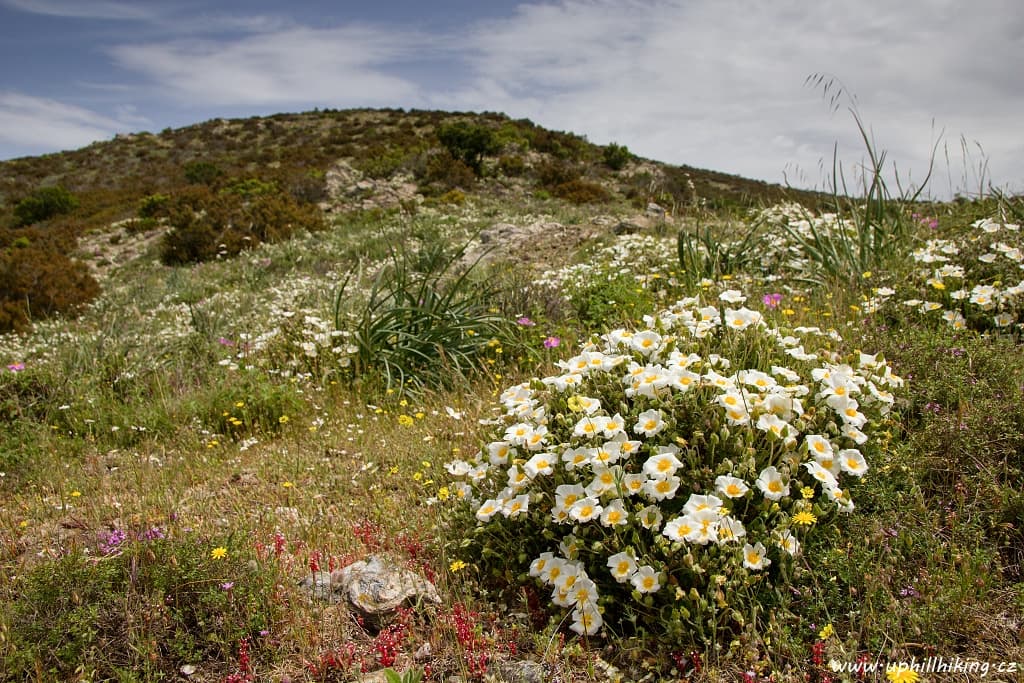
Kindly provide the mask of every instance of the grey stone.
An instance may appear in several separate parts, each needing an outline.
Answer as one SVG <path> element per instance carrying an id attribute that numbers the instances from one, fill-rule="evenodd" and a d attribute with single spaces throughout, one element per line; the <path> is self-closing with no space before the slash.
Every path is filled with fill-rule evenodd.
<path id="1" fill-rule="evenodd" d="M 622 221 L 615 226 L 614 231 L 616 235 L 635 234 L 642 232 L 645 227 L 636 222 L 630 221 Z"/>
<path id="2" fill-rule="evenodd" d="M 524 661 L 502 662 L 495 664 L 489 678 L 497 683 L 542 683 L 546 680 L 544 666 L 534 661 L 522 660 Z"/>
<path id="3" fill-rule="evenodd" d="M 326 571 L 317 571 L 305 577 L 299 582 L 299 586 L 314 598 L 324 600 L 333 603 L 340 602 L 341 598 L 337 592 L 337 588 L 334 584 L 332 574 Z"/>
<path id="4" fill-rule="evenodd" d="M 646 215 L 657 218 L 664 218 L 666 214 L 666 210 L 655 202 L 649 202 L 646 208 Z"/>
<path id="5" fill-rule="evenodd" d="M 338 570 L 331 576 L 333 589 L 344 594 L 349 604 L 363 616 L 366 624 L 372 628 L 378 627 L 386 618 L 400 607 L 425 601 L 440 605 L 441 599 L 434 585 L 429 581 L 413 572 L 389 562 L 379 556 L 373 555 L 366 561 L 359 561 Z"/>
<path id="6" fill-rule="evenodd" d="M 587 239 L 601 232 L 600 226 L 591 224 L 568 226 L 552 221 L 539 220 L 526 225 L 515 225 L 508 223 L 497 223 L 480 232 L 475 244 L 471 245 L 463 256 L 460 263 L 464 268 L 479 261 L 483 263 L 506 260 L 541 265 L 549 261 L 556 262 Z"/>
<path id="7" fill-rule="evenodd" d="M 414 661 L 420 662 L 430 660 L 433 656 L 433 649 L 430 642 L 424 642 L 416 651 L 413 656 Z"/>
<path id="8" fill-rule="evenodd" d="M 396 174 L 388 178 L 380 179 L 368 178 L 344 160 L 339 160 L 325 173 L 325 185 L 327 200 L 319 205 L 327 213 L 362 209 L 389 208 L 398 207 L 411 203 L 419 204 L 423 198 L 418 193 L 418 187 L 408 175 Z"/>

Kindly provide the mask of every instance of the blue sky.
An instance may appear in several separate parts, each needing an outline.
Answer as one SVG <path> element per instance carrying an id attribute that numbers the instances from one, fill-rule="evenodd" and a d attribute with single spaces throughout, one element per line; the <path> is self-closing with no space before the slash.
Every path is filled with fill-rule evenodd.
<path id="1" fill-rule="evenodd" d="M 905 184 L 922 181 L 933 149 L 937 149 L 933 196 L 976 191 L 981 177 L 1009 191 L 1024 192 L 1024 78 L 1024 4 L 1017 0 L 858 0 L 548 0 L 524 2 L 486 0 L 270 1 L 262 0 L 0 0 L 0 159 L 75 148 L 125 132 L 179 127 L 218 117 L 242 117 L 315 108 L 386 107 L 501 111 L 548 127 L 580 133 L 595 143 L 617 142 L 646 157 L 807 187 L 820 186 L 836 145 L 851 177 L 864 153 L 846 98 L 834 112 L 819 91 L 803 84 L 811 73 L 826 73 L 842 81 L 879 148 L 886 150 Z"/>

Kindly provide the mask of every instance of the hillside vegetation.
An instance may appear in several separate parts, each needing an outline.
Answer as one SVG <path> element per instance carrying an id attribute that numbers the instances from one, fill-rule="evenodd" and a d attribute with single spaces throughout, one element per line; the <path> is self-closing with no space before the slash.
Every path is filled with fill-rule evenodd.
<path id="1" fill-rule="evenodd" d="M 86 236 L 116 240 L 108 226 L 121 225 L 128 234 L 150 233 L 160 225 L 173 228 L 162 239 L 161 259 L 168 264 L 194 262 L 232 254 L 265 242 L 288 238 L 297 229 L 316 230 L 322 225 L 319 205 L 329 199 L 329 172 L 341 160 L 367 180 L 406 178 L 413 188 L 396 202 L 411 210 L 413 195 L 452 200 L 476 192 L 550 195 L 574 203 L 602 203 L 625 198 L 642 207 L 648 200 L 689 207 L 699 201 L 713 208 L 748 207 L 757 202 L 795 196 L 810 199 L 812 195 L 716 172 L 654 164 L 632 164 L 632 172 L 620 173 L 633 157 L 624 146 L 597 147 L 576 135 L 545 130 L 526 120 L 513 121 L 500 114 L 479 115 L 393 110 L 350 110 L 289 114 L 243 120 L 216 120 L 187 128 L 122 136 L 75 151 L 0 163 L 0 224 L 9 227 L 0 236 L 0 248 L 8 249 L 0 268 L 0 330 L 26 330 L 31 319 L 59 314 L 74 315 L 95 296 L 96 288 L 83 266 L 65 260 L 72 244 Z M 49 269 L 61 272 L 37 282 L 36 272 Z"/>
<path id="2" fill-rule="evenodd" d="M 361 110 L 283 115 L 123 137 L 78 151 L 0 163 L 0 543 L 0 680 L 241 681 L 857 681 L 1017 680 L 1024 657 L 1024 353 L 1024 203 L 998 195 L 944 204 L 909 202 L 880 185 L 860 199 L 804 193 L 713 172 L 665 165 L 499 115 Z M 327 595 L 331 578 L 373 555 L 433 583 L 441 600 L 421 598 L 379 620 Z"/>

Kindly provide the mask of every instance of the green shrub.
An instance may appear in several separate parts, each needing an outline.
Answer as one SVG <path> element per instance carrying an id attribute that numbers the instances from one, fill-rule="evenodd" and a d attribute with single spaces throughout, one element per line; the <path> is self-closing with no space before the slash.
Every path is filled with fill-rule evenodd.
<path id="1" fill-rule="evenodd" d="M 163 215 L 170 198 L 168 195 L 158 193 L 146 196 L 139 203 L 137 212 L 139 217 L 152 219 Z"/>
<path id="2" fill-rule="evenodd" d="M 85 264 L 72 260 L 59 251 L 49 249 L 45 243 L 33 243 L 28 246 L 0 251 L 0 332 L 25 331 L 30 327 L 30 321 L 59 315 L 74 317 L 99 294 L 100 288 Z"/>
<path id="3" fill-rule="evenodd" d="M 587 144 L 585 140 L 579 136 L 561 131 L 552 131 L 541 128 L 528 121 L 524 121 L 527 128 L 525 135 L 529 140 L 531 149 L 543 153 L 549 154 L 560 160 L 573 161 L 578 161 L 583 158 Z"/>
<path id="4" fill-rule="evenodd" d="M 259 194 L 248 200 L 236 192 L 213 193 L 209 188 L 200 186 L 183 191 L 170 201 L 166 210 L 168 222 L 171 228 L 165 235 L 161 244 L 161 261 L 168 265 L 179 265 L 232 256 L 265 242 L 277 242 L 287 239 L 300 230 L 316 231 L 324 228 L 323 218 L 315 206 L 301 205 L 289 195 L 282 193 Z"/>
<path id="5" fill-rule="evenodd" d="M 629 323 L 651 309 L 653 303 L 650 291 L 640 288 L 632 274 L 609 273 L 597 274 L 576 285 L 570 285 L 566 291 L 574 317 L 584 329 L 590 330 L 613 323 Z"/>
<path id="6" fill-rule="evenodd" d="M 488 127 L 461 122 L 440 127 L 437 132 L 438 139 L 452 157 L 459 160 L 472 170 L 477 177 L 482 174 L 482 165 L 484 157 L 494 154 L 500 150 L 492 129 Z"/>
<path id="7" fill-rule="evenodd" d="M 461 190 L 456 188 L 447 192 L 439 197 L 438 199 L 441 203 L 450 204 L 458 206 L 464 205 L 466 201 L 466 194 Z"/>
<path id="8" fill-rule="evenodd" d="M 389 178 L 404 167 L 410 158 L 420 150 L 409 150 L 392 142 L 392 144 L 385 144 L 376 145 L 362 152 L 352 165 L 370 178 L 383 179 Z"/>
<path id="9" fill-rule="evenodd" d="M 429 155 L 419 179 L 421 192 L 426 195 L 440 195 L 453 189 L 470 190 L 475 186 L 477 177 L 473 170 L 462 161 L 442 152 Z"/>
<path id="10" fill-rule="evenodd" d="M 537 166 L 536 170 L 537 182 L 543 188 L 551 190 L 561 185 L 571 182 L 580 178 L 582 171 L 578 164 L 560 160 L 546 160 Z"/>
<path id="11" fill-rule="evenodd" d="M 510 177 L 518 177 L 524 175 L 527 170 L 527 166 L 523 157 L 518 154 L 507 154 L 500 157 L 498 161 L 498 169 L 501 174 Z"/>
<path id="12" fill-rule="evenodd" d="M 14 208 L 15 226 L 21 227 L 44 221 L 56 216 L 69 213 L 78 206 L 78 199 L 64 187 L 56 186 L 39 188 L 30 195 L 17 203 Z"/>
<path id="13" fill-rule="evenodd" d="M 161 260 L 165 265 L 178 265 L 205 261 L 215 258 L 222 245 L 225 253 L 241 251 L 242 245 L 231 239 L 236 236 L 232 229 L 236 218 L 242 215 L 242 200 L 236 195 L 217 195 L 205 187 L 198 187 L 180 192 L 166 206 L 167 221 L 171 227 L 162 240 L 160 248 Z"/>
<path id="14" fill-rule="evenodd" d="M 289 194 L 302 204 L 314 204 L 323 201 L 327 198 L 327 190 L 323 172 L 318 169 L 314 169 L 293 178 L 289 181 L 287 188 Z"/>
<path id="15" fill-rule="evenodd" d="M 224 173 L 216 164 L 208 161 L 193 161 L 185 165 L 183 171 L 186 181 L 192 184 L 212 186 Z"/>
<path id="16" fill-rule="evenodd" d="M 36 421 L 48 415 L 54 405 L 59 405 L 56 398 L 60 393 L 52 376 L 45 376 L 35 371 L 22 369 L 16 372 L 1 372 L 0 377 L 0 423 L 9 428 L 15 423 L 21 421 Z"/>
<path id="17" fill-rule="evenodd" d="M 604 163 L 610 168 L 617 171 L 622 169 L 632 159 L 632 155 L 626 146 L 613 143 L 609 143 L 603 150 L 602 154 Z"/>
<path id="18" fill-rule="evenodd" d="M 573 204 L 579 204 L 602 203 L 610 200 L 611 196 L 607 189 L 597 183 L 577 178 L 553 187 L 553 194 L 558 197 Z"/>
<path id="19" fill-rule="evenodd" d="M 286 423 L 305 412 L 305 403 L 291 383 L 277 384 L 270 377 L 248 373 L 240 377 L 233 377 L 221 384 L 212 386 L 209 391 L 199 394 L 189 401 L 188 412 L 208 429 L 227 438 L 236 440 L 255 435 L 278 433 Z"/>
<path id="20" fill-rule="evenodd" d="M 246 199 L 251 199 L 257 197 L 274 194 L 278 192 L 277 184 L 272 181 L 266 181 L 256 178 L 235 179 L 227 184 L 222 191 L 223 192 L 236 194 Z"/>

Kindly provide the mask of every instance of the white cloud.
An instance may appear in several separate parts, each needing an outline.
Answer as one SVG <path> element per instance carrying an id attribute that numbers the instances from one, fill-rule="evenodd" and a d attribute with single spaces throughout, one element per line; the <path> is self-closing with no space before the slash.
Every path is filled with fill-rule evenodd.
<path id="1" fill-rule="evenodd" d="M 1015 0 L 996 0 L 983 10 L 952 0 L 865 1 L 861 2 L 781 0 L 769 3 L 750 0 L 659 1 L 565 0 L 557 3 L 519 6 L 514 16 L 477 25 L 469 42 L 476 76 L 471 87 L 434 97 L 437 106 L 499 110 L 531 118 L 543 125 L 586 133 L 594 142 L 622 141 L 644 156 L 774 180 L 801 168 L 808 184 L 821 183 L 819 164 L 825 156 L 830 167 L 833 142 L 838 141 L 841 158 L 856 162 L 865 152 L 845 98 L 834 115 L 818 90 L 804 86 L 805 77 L 817 71 L 836 75 L 857 99 L 862 120 L 905 175 L 922 180 L 935 139 L 934 123 L 955 141 L 962 134 L 987 146 L 993 172 L 1024 184 L 1024 164 L 1019 160 L 1024 134 L 1018 122 L 1024 95 L 1019 86 L 1019 37 L 1024 31 L 1024 20 Z"/>
<path id="2" fill-rule="evenodd" d="M 109 138 L 115 133 L 126 128 L 119 121 L 86 109 L 53 100 L 7 91 L 0 91 L 0 145 L 11 152 L 5 156 L 34 154 L 58 150 L 79 148 L 101 139 Z"/>
<path id="3" fill-rule="evenodd" d="M 384 24 L 311 27 L 298 25 L 286 15 L 223 14 L 214 3 L 207 14 L 185 14 L 164 4 L 169 15 L 147 27 L 168 40 L 142 38 L 104 48 L 118 66 L 143 78 L 138 88 L 115 94 L 120 84 L 104 86 L 122 102 L 134 101 L 144 114 L 172 108 L 200 120 L 231 110 L 291 110 L 313 107 L 385 106 L 502 111 L 550 127 L 580 133 L 597 143 L 620 142 L 642 156 L 804 186 L 822 185 L 835 142 L 849 174 L 865 152 L 845 98 L 834 113 L 820 91 L 803 84 L 810 73 L 834 74 L 856 100 L 863 122 L 906 179 L 921 180 L 940 131 L 951 163 L 940 146 L 935 192 L 955 191 L 981 160 L 960 161 L 961 138 L 982 143 L 994 181 L 1024 190 L 1024 129 L 1018 123 L 1024 100 L 1018 72 L 1024 17 L 1017 0 L 986 0 L 983 8 L 956 0 L 862 0 L 856 3 L 839 0 L 549 0 L 517 5 L 510 16 L 465 26 L 453 24 L 446 35 L 415 33 Z M 95 0 L 0 0 L 11 6 L 42 11 L 130 17 L 135 4 Z"/>
<path id="4" fill-rule="evenodd" d="M 2 0 L 2 4 L 21 11 L 52 16 L 75 18 L 126 20 L 152 20 L 158 15 L 152 7 L 140 6 L 140 3 L 133 3 L 97 0 Z"/>
<path id="5" fill-rule="evenodd" d="M 189 40 L 111 47 L 110 52 L 121 67 L 141 74 L 148 79 L 156 93 L 166 98 L 210 106 L 325 104 L 336 106 L 370 106 L 417 101 L 417 87 L 409 80 L 387 72 L 390 65 L 413 57 L 422 37 L 367 27 L 351 26 L 332 29 L 317 29 L 298 27 L 266 32 L 231 40 Z"/>

